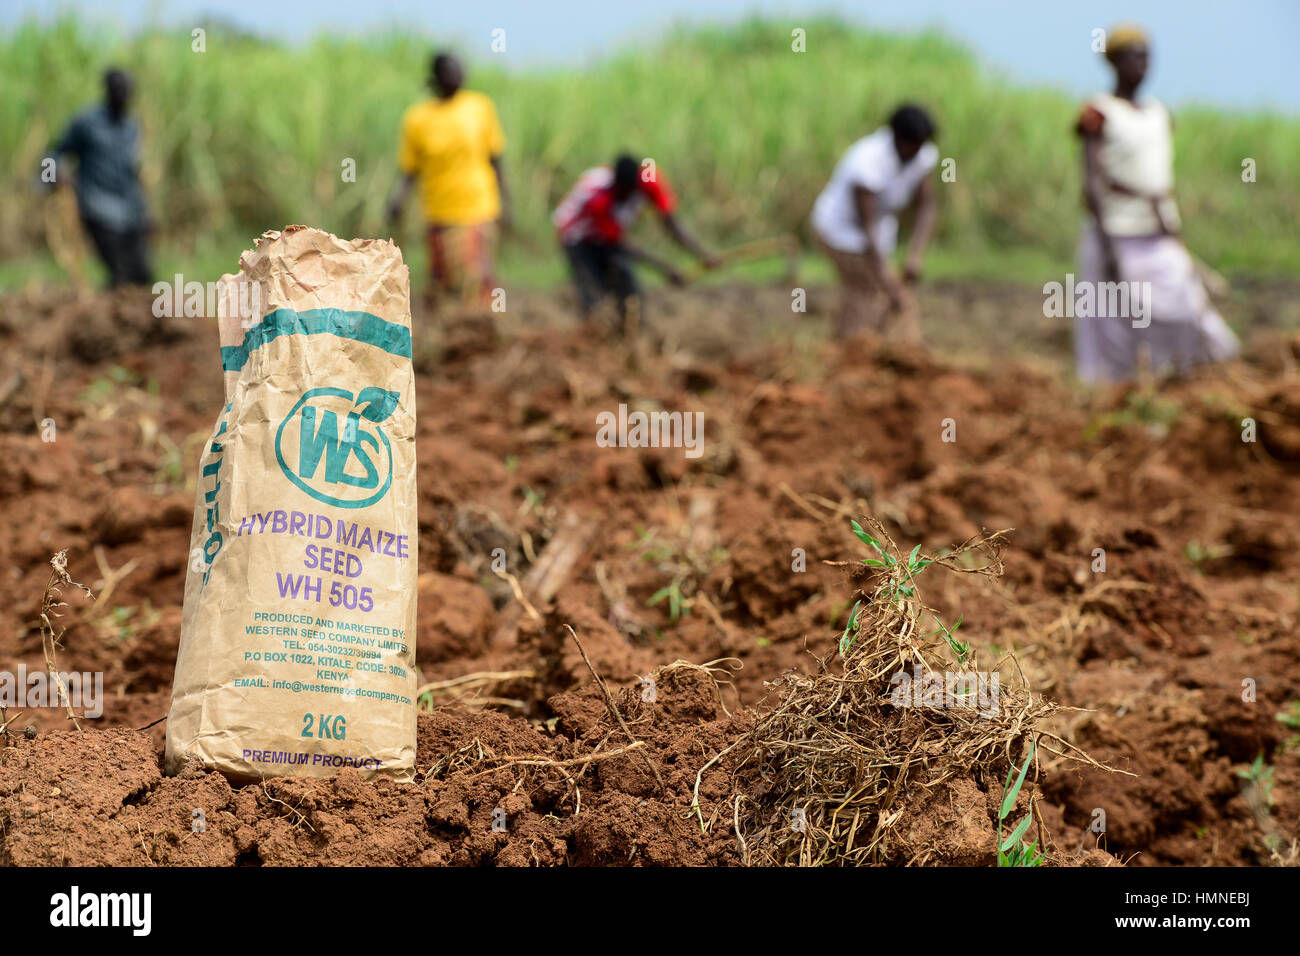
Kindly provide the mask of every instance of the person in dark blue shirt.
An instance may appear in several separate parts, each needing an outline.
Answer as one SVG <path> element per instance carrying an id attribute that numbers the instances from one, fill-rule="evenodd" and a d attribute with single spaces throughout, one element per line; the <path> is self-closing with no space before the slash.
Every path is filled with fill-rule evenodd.
<path id="1" fill-rule="evenodd" d="M 58 187 L 67 176 L 57 162 L 70 154 L 77 158 L 76 193 L 80 218 L 108 272 L 110 288 L 125 284 L 151 284 L 153 275 L 148 236 L 152 229 L 139 176 L 139 128 L 128 112 L 134 84 L 129 73 L 113 68 L 104 73 L 105 101 L 76 115 L 48 155 L 56 161 L 54 183 Z"/>

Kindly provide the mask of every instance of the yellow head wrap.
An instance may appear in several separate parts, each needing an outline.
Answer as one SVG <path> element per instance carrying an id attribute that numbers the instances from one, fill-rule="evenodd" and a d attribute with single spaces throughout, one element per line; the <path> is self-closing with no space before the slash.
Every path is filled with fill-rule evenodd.
<path id="1" fill-rule="evenodd" d="M 1142 27 L 1132 23 L 1124 23 L 1113 26 L 1107 35 L 1105 55 L 1108 60 L 1113 60 L 1116 55 L 1125 50 L 1133 47 L 1149 45 L 1149 38 L 1147 33 Z"/>

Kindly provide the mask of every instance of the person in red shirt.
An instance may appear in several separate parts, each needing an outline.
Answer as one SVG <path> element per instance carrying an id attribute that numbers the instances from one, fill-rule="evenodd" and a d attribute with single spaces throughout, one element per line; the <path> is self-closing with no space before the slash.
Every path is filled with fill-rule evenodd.
<path id="1" fill-rule="evenodd" d="M 704 249 L 676 218 L 677 199 L 663 176 L 652 166 L 644 170 L 634 157 L 623 153 L 612 166 L 595 167 L 583 173 L 551 217 L 569 263 L 584 322 L 607 294 L 615 299 L 618 332 L 625 332 L 629 300 L 640 299 L 640 290 L 632 265 L 638 259 L 660 270 L 673 285 L 682 285 L 685 279 L 673 265 L 632 242 L 624 235 L 646 203 L 654 207 L 671 237 L 710 269 L 721 261 Z"/>

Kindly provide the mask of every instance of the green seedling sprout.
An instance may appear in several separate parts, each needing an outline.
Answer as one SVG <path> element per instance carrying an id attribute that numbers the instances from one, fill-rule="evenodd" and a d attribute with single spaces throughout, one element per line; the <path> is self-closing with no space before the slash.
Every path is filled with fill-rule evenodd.
<path id="1" fill-rule="evenodd" d="M 647 606 L 654 606 L 667 599 L 669 603 L 670 617 L 673 623 L 677 622 L 682 615 L 689 614 L 689 604 L 683 600 L 682 589 L 682 581 L 679 577 L 673 579 L 670 583 L 653 594 L 647 602 Z"/>
<path id="2" fill-rule="evenodd" d="M 1290 702 L 1288 710 L 1276 714 L 1276 719 L 1285 726 L 1293 730 L 1300 731 L 1300 700 Z M 1282 745 L 1284 749 L 1300 748 L 1300 734 L 1296 734 L 1285 739 Z"/>
<path id="3" fill-rule="evenodd" d="M 900 596 L 910 598 L 915 595 L 915 576 L 933 563 L 932 559 L 919 557 L 920 547 L 919 543 L 912 550 L 905 565 L 905 583 L 897 584 L 891 589 L 890 600 L 895 600 Z M 862 558 L 862 564 L 888 570 L 898 567 L 898 560 L 885 549 L 879 541 L 863 529 L 856 520 L 851 520 L 852 531 L 859 540 L 873 549 L 880 556 L 876 558 Z"/>
<path id="4" fill-rule="evenodd" d="M 957 658 L 959 665 L 964 665 L 970 654 L 970 644 L 955 639 L 955 633 L 964 621 L 964 615 L 960 616 L 957 622 L 950 628 L 946 627 L 938 616 L 931 615 L 938 626 L 938 630 L 932 632 L 930 636 L 942 634 Z"/>
<path id="5" fill-rule="evenodd" d="M 1036 840 L 1024 845 L 1021 840 L 1031 824 L 1033 816 L 1032 807 L 1020 823 L 1004 838 L 1003 833 L 1004 826 L 1013 809 L 1017 797 L 1022 787 L 1035 753 L 1035 744 L 1031 741 L 1025 761 L 1018 771 L 1014 764 L 1009 770 L 1004 785 L 1004 798 L 999 810 L 998 841 L 998 867 L 1030 867 L 1041 866 L 1046 857 L 1038 850 Z"/>
<path id="6" fill-rule="evenodd" d="M 934 563 L 933 559 L 920 557 L 920 543 L 911 551 L 902 567 L 904 571 L 903 582 L 890 585 L 885 589 L 888 600 L 892 603 L 904 598 L 914 598 L 916 593 L 915 578 L 924 569 Z M 852 533 L 863 543 L 874 550 L 878 557 L 869 557 L 861 559 L 864 565 L 890 571 L 900 566 L 900 562 L 880 541 L 870 534 L 855 520 L 851 520 Z M 854 606 L 840 641 L 840 653 L 843 657 L 852 645 L 859 627 L 857 615 L 861 603 L 859 600 Z M 957 630 L 955 625 L 950 631 L 944 630 L 950 644 L 959 655 L 969 654 L 969 648 L 955 641 L 950 632 Z M 965 651 L 957 651 L 960 646 Z"/>
<path id="7" fill-rule="evenodd" d="M 862 602 L 859 600 L 854 603 L 839 643 L 839 651 L 842 658 L 846 655 L 856 636 L 859 626 L 858 615 Z"/>
<path id="8" fill-rule="evenodd" d="M 1259 753 L 1248 769 L 1236 771 L 1237 776 L 1253 784 L 1257 789 L 1263 798 L 1266 806 L 1272 807 L 1274 803 L 1273 791 L 1274 779 L 1274 768 L 1264 764 L 1263 754 Z"/>

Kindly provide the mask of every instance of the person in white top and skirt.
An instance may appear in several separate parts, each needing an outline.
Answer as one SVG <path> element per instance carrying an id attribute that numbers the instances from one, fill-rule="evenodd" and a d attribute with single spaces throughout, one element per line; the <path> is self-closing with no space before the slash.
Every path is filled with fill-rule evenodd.
<path id="1" fill-rule="evenodd" d="M 1077 375 L 1089 384 L 1131 380 L 1143 366 L 1155 374 L 1182 373 L 1198 364 L 1229 359 L 1238 353 L 1238 340 L 1212 306 L 1191 256 L 1179 237 L 1181 223 L 1173 192 L 1173 123 L 1165 106 L 1154 98 L 1137 96 L 1149 67 L 1149 39 L 1139 26 L 1123 25 L 1108 32 L 1105 55 L 1116 73 L 1114 92 L 1096 96 L 1085 105 L 1075 126 L 1084 146 L 1084 199 L 1089 214 L 1080 243 L 1080 279 L 1098 290 L 1101 283 L 1125 283 L 1134 294 L 1124 298 L 1094 291 L 1091 308 L 1075 308 L 1074 331 Z M 1126 310 L 1115 306 L 1127 301 Z"/>

